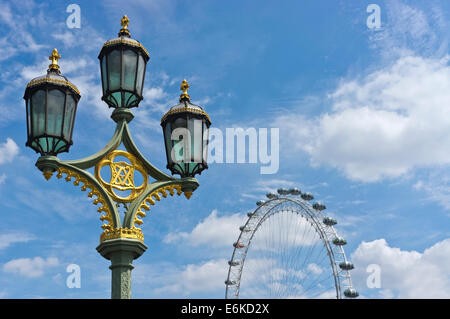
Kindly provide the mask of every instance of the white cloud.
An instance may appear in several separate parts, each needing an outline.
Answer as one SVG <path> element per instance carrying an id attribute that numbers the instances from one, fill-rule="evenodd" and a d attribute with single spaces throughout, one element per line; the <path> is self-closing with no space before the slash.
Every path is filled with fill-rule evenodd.
<path id="1" fill-rule="evenodd" d="M 15 142 L 11 138 L 7 138 L 5 143 L 1 144 L 0 145 L 0 164 L 11 162 L 14 158 L 19 152 L 19 148 Z"/>
<path id="2" fill-rule="evenodd" d="M 292 212 L 287 211 L 273 215 L 260 225 L 252 241 L 252 249 L 257 251 L 276 250 L 282 245 L 289 247 L 293 247 L 317 245 L 320 241 L 319 237 L 312 227 L 309 221 Z M 218 210 L 213 210 L 211 214 L 195 226 L 191 232 L 174 232 L 167 234 L 163 241 L 166 243 L 182 242 L 193 246 L 206 245 L 210 247 L 228 247 L 238 239 L 240 232 L 239 227 L 245 225 L 248 219 L 247 215 L 238 214 L 218 216 Z M 284 231 L 285 236 L 277 236 L 280 229 Z"/>
<path id="3" fill-rule="evenodd" d="M 193 291 L 199 291 L 203 292 L 214 291 L 224 289 L 224 281 L 226 277 L 227 271 L 227 261 L 224 259 L 219 259 L 217 260 L 211 260 L 201 264 L 191 264 L 187 265 L 183 272 L 181 273 L 180 277 L 184 290 Z"/>
<path id="4" fill-rule="evenodd" d="M 420 179 L 413 185 L 414 189 L 421 193 L 430 200 L 438 202 L 445 210 L 450 210 L 450 179 L 448 176 L 447 172 L 438 169 L 430 173 L 427 179 Z"/>
<path id="5" fill-rule="evenodd" d="M 417 167 L 427 167 L 435 165 L 450 164 L 450 159 L 446 150 L 450 148 L 450 137 L 447 132 L 450 125 L 450 115 L 447 111 L 450 99 L 450 74 L 449 57 L 438 60 L 412 56 L 399 58 L 393 65 L 369 74 L 364 79 L 343 81 L 329 97 L 332 103 L 332 111 L 312 120 L 307 120 L 302 116 L 281 116 L 275 121 L 280 127 L 285 128 L 285 135 L 292 141 L 300 141 L 294 146 L 308 153 L 313 165 L 324 164 L 339 168 L 349 179 L 370 182 L 386 178 L 398 177 Z"/>
<path id="6" fill-rule="evenodd" d="M 381 31 L 370 32 L 369 39 L 369 45 L 374 48 L 379 49 L 379 53 L 387 58 L 391 57 L 401 55 L 407 52 L 423 53 L 438 56 L 443 53 L 447 52 L 448 44 L 448 24 L 438 3 L 427 3 L 422 10 L 417 6 L 411 6 L 399 0 L 391 0 L 382 7 L 382 26 Z"/>
<path id="7" fill-rule="evenodd" d="M 26 242 L 27 242 L 34 239 L 34 236 L 24 233 L 3 233 L 5 234 L 0 234 L 0 250 L 6 248 L 15 243 Z"/>
<path id="8" fill-rule="evenodd" d="M 208 293 L 213 292 L 217 293 L 224 292 L 225 286 L 224 282 L 226 278 L 228 269 L 228 265 L 226 259 L 214 259 L 203 261 L 196 264 L 189 264 L 178 267 L 170 263 L 166 263 L 157 266 L 149 265 L 139 265 L 134 272 L 133 276 L 141 284 L 145 284 L 145 290 L 148 291 L 148 285 L 152 285 L 154 296 L 164 296 L 189 297 L 193 293 Z M 219 296 L 222 297 L 221 293 Z"/>
<path id="9" fill-rule="evenodd" d="M 48 268 L 54 267 L 59 265 L 59 260 L 55 257 L 48 257 L 46 260 L 40 257 L 36 257 L 32 259 L 28 258 L 21 258 L 12 260 L 8 262 L 3 265 L 3 271 L 10 273 L 16 274 L 30 278 L 41 277 Z"/>
<path id="10" fill-rule="evenodd" d="M 231 245 L 237 238 L 239 234 L 239 227 L 245 223 L 247 217 L 245 215 L 237 214 L 221 216 L 219 218 L 217 210 L 213 210 L 210 215 L 196 225 L 190 233 L 185 232 L 173 233 L 169 233 L 164 239 L 164 243 L 172 243 L 181 240 L 190 245 L 196 246 L 201 245 L 207 245 L 213 247 L 226 247 Z"/>
<path id="11" fill-rule="evenodd" d="M 31 33 L 29 32 L 31 23 L 28 15 L 21 12 L 23 8 L 22 6 L 18 6 L 18 10 L 13 12 L 11 9 L 10 4 L 6 3 L 2 3 L 2 9 L 0 13 L 0 22 L 8 26 L 7 31 L 0 40 L 1 43 L 6 45 L 0 48 L 0 61 L 5 60 L 22 52 L 35 52 L 46 46 L 37 43 Z"/>
<path id="12" fill-rule="evenodd" d="M 362 242 L 351 256 L 351 260 L 355 264 L 355 268 L 352 272 L 352 279 L 356 287 L 362 294 L 371 292 L 366 285 L 366 280 L 369 275 L 366 271 L 367 266 L 371 264 L 376 264 L 380 266 L 381 274 L 381 288 L 378 297 L 419 298 L 450 298 L 450 277 L 448 269 L 450 269 L 450 238 L 437 243 L 423 252 L 401 250 L 400 248 L 394 248 L 389 246 L 385 239 L 381 239 L 370 242 Z"/>

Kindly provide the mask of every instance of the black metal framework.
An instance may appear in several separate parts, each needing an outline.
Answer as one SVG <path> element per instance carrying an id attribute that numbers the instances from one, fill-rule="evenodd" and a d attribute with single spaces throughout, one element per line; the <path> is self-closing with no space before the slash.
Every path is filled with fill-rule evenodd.
<path id="1" fill-rule="evenodd" d="M 142 94 L 146 69 L 146 65 L 149 59 L 148 55 L 141 47 L 132 45 L 122 42 L 115 44 L 103 47 L 99 55 L 101 74 L 103 93 L 102 99 L 109 107 L 118 108 L 122 107 L 127 108 L 137 107 L 143 98 Z M 134 73 L 134 77 L 127 78 L 127 73 Z M 132 69 L 128 69 L 131 64 Z M 125 62 L 126 58 L 129 61 Z"/>
<path id="2" fill-rule="evenodd" d="M 30 147 L 43 156 L 50 155 L 56 155 L 62 152 L 68 152 L 70 147 L 73 143 L 72 136 L 77 107 L 78 102 L 81 96 L 69 87 L 46 82 L 26 88 L 24 96 L 26 103 L 27 129 L 27 139 L 26 146 Z M 49 99 L 54 99 L 51 104 L 52 110 L 49 110 Z M 58 101 L 55 94 L 59 94 L 60 101 Z"/>

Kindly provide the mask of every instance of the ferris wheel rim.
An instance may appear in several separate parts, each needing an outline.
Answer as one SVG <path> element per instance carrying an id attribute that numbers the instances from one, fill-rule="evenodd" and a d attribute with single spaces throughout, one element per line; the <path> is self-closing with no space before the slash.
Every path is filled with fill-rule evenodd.
<path id="1" fill-rule="evenodd" d="M 337 250 L 337 254 L 340 254 L 344 263 L 348 262 L 342 246 L 334 247 L 332 241 L 329 237 L 330 233 L 335 238 L 339 238 L 335 229 L 331 226 L 327 226 L 323 224 L 323 220 L 326 216 L 319 210 L 313 208 L 309 202 L 295 198 L 283 196 L 267 200 L 256 208 L 249 216 L 245 224 L 241 227 L 242 229 L 234 246 L 233 253 L 230 261 L 226 283 L 226 287 L 225 298 L 239 298 L 242 271 L 244 267 L 246 256 L 252 240 L 259 227 L 271 216 L 283 212 L 283 210 L 276 211 L 276 209 L 287 203 L 296 205 L 295 208 L 301 207 L 299 210 L 284 210 L 291 211 L 304 218 L 312 221 L 311 225 L 319 236 L 320 240 L 324 244 L 331 267 L 334 280 L 337 300 L 342 298 L 343 283 L 341 282 L 341 278 L 347 281 L 347 290 L 352 288 L 351 278 L 348 270 L 339 270 L 337 257 L 336 259 L 334 248 Z M 252 220 L 252 218 L 259 218 L 254 229 L 250 230 L 252 233 L 243 247 L 238 247 L 235 244 L 240 243 L 244 232 L 244 231 Z M 243 258 L 238 260 L 239 264 L 238 273 L 235 283 L 230 281 L 230 276 L 232 273 L 232 267 L 237 266 L 234 264 L 237 250 L 245 247 L 244 253 L 240 255 Z M 234 296 L 229 296 L 229 290 L 231 286 L 235 287 L 235 292 Z M 262 216 L 257 215 L 259 211 L 266 209 Z M 305 212 L 308 217 L 304 216 Z M 325 231 L 325 226 L 328 231 Z"/>

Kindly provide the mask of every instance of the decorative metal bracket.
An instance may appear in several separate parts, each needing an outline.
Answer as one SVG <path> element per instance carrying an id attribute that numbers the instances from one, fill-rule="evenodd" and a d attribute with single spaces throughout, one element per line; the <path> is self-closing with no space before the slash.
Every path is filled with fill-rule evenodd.
<path id="1" fill-rule="evenodd" d="M 100 237 L 100 243 L 107 240 L 122 238 L 131 238 L 144 242 L 142 230 L 136 226 L 143 223 L 142 218 L 146 216 L 145 211 L 149 210 L 151 205 L 170 194 L 172 197 L 175 193 L 179 195 L 184 194 L 188 200 L 199 184 L 196 178 L 176 178 L 166 174 L 155 167 L 141 154 L 131 137 L 128 124 L 134 117 L 129 109 L 118 108 L 114 110 L 111 117 L 117 124 L 113 137 L 103 149 L 93 155 L 79 160 L 63 161 L 54 156 L 41 156 L 35 164 L 40 169 L 47 180 L 56 172 L 58 178 L 65 177 L 65 181 L 73 181 L 75 186 L 81 186 L 82 191 L 89 189 L 88 197 L 94 197 L 93 205 L 101 205 L 97 210 L 101 213 L 100 220 L 106 222 L 101 226 L 104 230 Z M 110 182 L 106 181 L 101 176 L 102 167 L 109 166 L 111 170 Z M 119 203 L 128 203 L 124 218 L 122 222 L 117 208 Z M 143 181 L 141 185 L 135 186 L 134 175 L 137 171 L 142 175 Z M 124 157 L 129 163 L 124 161 L 114 162 L 115 157 Z M 117 194 L 116 192 L 128 192 L 126 197 Z M 122 143 L 126 151 L 117 149 Z M 94 175 L 86 170 L 94 167 Z M 149 184 L 149 177 L 154 178 L 153 182 Z"/>

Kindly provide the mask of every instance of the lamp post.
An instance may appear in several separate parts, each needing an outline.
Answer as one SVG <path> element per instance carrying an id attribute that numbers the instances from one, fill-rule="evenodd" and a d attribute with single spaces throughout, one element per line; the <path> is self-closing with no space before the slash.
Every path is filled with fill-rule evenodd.
<path id="1" fill-rule="evenodd" d="M 116 123 L 116 129 L 111 139 L 103 149 L 92 155 L 79 160 L 62 161 L 56 156 L 62 152 L 68 152 L 72 142 L 72 135 L 77 105 L 80 98 L 80 91 L 62 74 L 57 60 L 61 57 L 55 48 L 49 58 L 52 61 L 46 75 L 31 80 L 26 87 L 24 98 L 26 103 L 27 125 L 27 145 L 41 155 L 35 163 L 48 181 L 55 172 L 57 178 L 64 177 L 67 182 L 72 182 L 93 199 L 93 204 L 98 206 L 103 231 L 100 236 L 100 243 L 96 249 L 105 258 L 111 261 L 110 268 L 112 272 L 111 298 L 131 298 L 131 278 L 132 262 L 143 254 L 147 248 L 140 226 L 150 207 L 168 195 L 185 195 L 188 199 L 199 185 L 195 175 L 207 168 L 206 161 L 208 130 L 211 123 L 208 114 L 199 106 L 191 104 L 187 90 L 189 86 L 185 79 L 181 86 L 180 104 L 173 107 L 161 119 L 168 162 L 167 166 L 173 174 L 179 174 L 181 178 L 176 178 L 159 170 L 144 157 L 133 141 L 128 124 L 134 117 L 131 108 L 139 106 L 142 96 L 146 65 L 149 60 L 149 54 L 142 44 L 132 38 L 128 29 L 129 21 L 125 15 L 121 20 L 122 27 L 117 38 L 105 42 L 99 55 L 103 94 L 102 99 L 110 108 L 114 108 L 111 117 Z M 122 203 L 126 209 L 123 220 L 121 220 L 117 207 Z M 105 180 L 101 170 L 108 166 L 110 173 Z M 141 186 L 135 183 L 135 174 L 140 174 L 142 178 Z M 86 170 L 94 168 L 94 175 Z M 125 150 L 117 149 L 122 145 Z"/>

